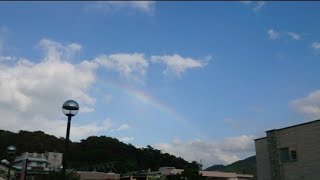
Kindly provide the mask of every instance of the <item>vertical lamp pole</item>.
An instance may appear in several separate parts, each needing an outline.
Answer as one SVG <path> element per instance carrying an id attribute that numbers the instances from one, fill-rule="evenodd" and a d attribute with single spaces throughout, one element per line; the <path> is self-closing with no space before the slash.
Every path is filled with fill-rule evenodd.
<path id="1" fill-rule="evenodd" d="M 79 109 L 79 105 L 76 101 L 72 100 L 68 100 L 63 104 L 62 109 L 63 113 L 68 117 L 67 132 L 66 131 L 65 147 L 62 162 L 63 169 L 62 170 L 62 175 L 63 180 L 66 180 L 66 171 L 67 167 L 68 153 L 69 142 L 70 128 L 71 120 L 72 116 L 74 116 L 78 113 Z"/>
<path id="2" fill-rule="evenodd" d="M 8 180 L 12 179 L 10 178 L 11 176 L 10 171 L 11 173 L 11 167 L 14 160 L 16 151 L 16 147 L 11 145 L 12 146 L 8 146 L 7 148 L 7 152 L 8 158 L 7 156 L 9 163 L 8 171 L 7 180 Z"/>

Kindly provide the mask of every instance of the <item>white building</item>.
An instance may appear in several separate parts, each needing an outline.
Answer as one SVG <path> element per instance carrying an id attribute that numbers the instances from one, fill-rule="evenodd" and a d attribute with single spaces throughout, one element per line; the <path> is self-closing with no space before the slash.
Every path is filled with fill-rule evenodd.
<path id="1" fill-rule="evenodd" d="M 60 169 L 62 166 L 62 158 L 63 154 L 61 153 L 54 152 L 38 153 L 32 153 L 27 152 L 23 153 L 19 156 L 16 157 L 14 164 L 15 167 L 17 167 L 21 168 L 22 165 L 25 160 L 28 159 L 28 166 L 27 164 L 28 171 L 55 171 L 60 170 Z"/>
<path id="2" fill-rule="evenodd" d="M 42 154 L 25 152 L 26 153 L 22 153 L 21 155 L 16 157 L 14 162 L 14 166 L 18 167 L 22 167 L 22 163 L 23 164 L 25 160 L 28 160 L 27 168 L 28 172 L 29 170 L 34 171 L 47 171 L 49 170 L 48 165 L 48 161 L 43 153 Z"/>
<path id="3" fill-rule="evenodd" d="M 11 176 L 14 176 L 21 173 L 24 170 L 26 159 L 28 163 L 27 166 L 27 170 L 28 176 L 43 174 L 48 174 L 50 170 L 51 171 L 59 171 L 62 166 L 62 158 L 63 154 L 61 153 L 54 152 L 38 153 L 33 153 L 25 152 L 15 158 L 14 163 L 11 170 Z M 0 179 L 1 180 L 1 178 L 6 178 L 8 169 L 8 161 L 3 159 L 0 163 Z"/>
<path id="4" fill-rule="evenodd" d="M 53 152 L 46 152 L 44 155 L 48 162 L 48 166 L 49 170 L 54 171 L 59 170 L 62 166 L 62 161 L 63 153 Z"/>

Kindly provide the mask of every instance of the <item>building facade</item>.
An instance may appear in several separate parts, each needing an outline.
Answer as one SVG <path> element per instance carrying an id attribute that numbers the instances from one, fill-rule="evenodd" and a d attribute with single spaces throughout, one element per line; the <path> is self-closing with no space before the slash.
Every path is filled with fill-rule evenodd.
<path id="1" fill-rule="evenodd" d="M 14 176 L 18 177 L 27 175 L 28 177 L 33 176 L 44 175 L 49 174 L 49 171 L 57 171 L 61 170 L 62 162 L 62 153 L 51 152 L 43 153 L 35 153 L 25 152 L 15 158 L 11 171 L 12 176 Z M 7 166 L 8 162 L 6 160 L 2 160 L 0 164 L 0 177 L 9 169 L 5 166 Z"/>
<path id="2" fill-rule="evenodd" d="M 40 154 L 36 153 L 32 153 L 27 152 L 23 153 L 19 156 L 16 157 L 14 162 L 14 166 L 21 167 L 22 167 L 22 165 L 27 159 L 28 164 L 27 165 L 27 170 L 36 171 L 47 171 L 49 170 L 48 165 L 48 161 L 43 153 Z"/>
<path id="3" fill-rule="evenodd" d="M 48 167 L 50 171 L 57 171 L 61 169 L 62 165 L 62 161 L 63 153 L 53 152 L 48 152 L 44 153 L 44 155 L 48 162 Z"/>
<path id="4" fill-rule="evenodd" d="M 258 180 L 320 180 L 320 120 L 319 120 L 309 122 L 288 127 L 266 131 L 266 137 L 260 138 L 255 140 L 257 171 Z"/>

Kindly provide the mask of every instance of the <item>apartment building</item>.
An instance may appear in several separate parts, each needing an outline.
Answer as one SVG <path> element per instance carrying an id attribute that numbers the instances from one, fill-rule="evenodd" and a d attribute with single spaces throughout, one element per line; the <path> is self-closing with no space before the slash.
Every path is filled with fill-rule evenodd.
<path id="1" fill-rule="evenodd" d="M 43 153 L 39 154 L 38 153 L 34 153 L 24 152 L 26 153 L 22 153 L 21 155 L 16 157 L 14 162 L 14 166 L 21 167 L 22 167 L 22 164 L 27 160 L 28 160 L 27 169 L 33 171 L 48 171 L 48 161 Z"/>
<path id="2" fill-rule="evenodd" d="M 255 140 L 257 171 L 258 180 L 320 180 L 320 120 L 313 121 L 283 128 L 266 131 L 266 136 Z"/>
<path id="3" fill-rule="evenodd" d="M 48 152 L 44 153 L 44 155 L 48 162 L 48 167 L 50 171 L 59 171 L 61 169 L 62 165 L 62 163 L 63 153 L 53 152 Z"/>

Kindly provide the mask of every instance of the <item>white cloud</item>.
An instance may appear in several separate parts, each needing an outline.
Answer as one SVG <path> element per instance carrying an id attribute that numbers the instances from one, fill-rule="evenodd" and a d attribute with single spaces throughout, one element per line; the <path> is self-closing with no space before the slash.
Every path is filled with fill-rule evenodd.
<path id="1" fill-rule="evenodd" d="M 149 12 L 153 10 L 154 9 L 155 1 L 129 1 L 125 3 L 128 3 L 128 5 L 134 8 L 143 12 Z M 112 1 L 114 2 L 119 4 L 119 1 Z"/>
<path id="2" fill-rule="evenodd" d="M 246 4 L 251 4 L 253 2 L 251 1 L 239 1 L 242 3 L 248 5 Z"/>
<path id="3" fill-rule="evenodd" d="M 121 76 L 126 78 L 127 80 L 140 83 L 143 83 L 143 80 L 147 72 L 149 66 L 149 62 L 142 53 L 131 53 L 133 54 L 125 53 L 119 53 L 117 54 L 111 54 L 109 55 L 103 54 L 95 58 L 93 61 L 94 62 L 106 68 L 117 72 L 121 74 Z M 207 56 L 202 60 L 198 60 L 188 57 L 183 57 L 177 54 L 172 55 L 152 56 L 151 55 L 150 60 L 153 64 L 159 63 L 157 64 L 164 64 L 166 67 L 162 74 L 166 75 L 170 75 L 172 74 L 180 77 L 186 70 L 205 67 L 211 59 L 211 56 Z"/>
<path id="4" fill-rule="evenodd" d="M 301 39 L 301 35 L 297 33 L 293 32 L 283 32 L 275 31 L 274 29 L 270 29 L 267 31 L 269 38 L 269 39 L 274 40 L 285 38 L 291 38 L 293 40 L 299 40 Z"/>
<path id="5" fill-rule="evenodd" d="M 94 108 L 88 107 L 82 107 L 80 113 L 85 113 L 94 112 Z"/>
<path id="6" fill-rule="evenodd" d="M 258 12 L 268 3 L 264 1 L 239 1 L 243 4 L 246 5 L 251 6 L 253 11 L 256 12 Z"/>
<path id="7" fill-rule="evenodd" d="M 259 1 L 255 3 L 257 4 L 253 7 L 253 11 L 256 12 L 260 11 L 266 4 L 266 2 L 264 1 Z"/>
<path id="8" fill-rule="evenodd" d="M 126 130 L 130 128 L 132 128 L 127 124 L 124 124 L 120 125 L 117 129 L 113 129 L 110 131 L 121 131 Z"/>
<path id="9" fill-rule="evenodd" d="M 29 130 L 42 130 L 60 136 L 64 136 L 65 132 L 65 122 L 61 120 L 57 120 L 62 115 L 61 108 L 63 102 L 68 99 L 74 99 L 78 101 L 80 105 L 80 112 L 88 111 L 93 111 L 93 107 L 95 103 L 95 99 L 89 95 L 89 91 L 96 79 L 95 74 L 96 64 L 88 61 L 83 61 L 78 64 L 73 64 L 69 63 L 67 58 L 69 53 L 73 53 L 81 48 L 76 44 L 64 44 L 45 39 L 40 41 L 40 45 L 45 51 L 45 55 L 42 61 L 37 63 L 24 59 L 19 59 L 10 65 L 6 65 L 0 62 L 0 112 L 2 117 L 0 121 L 0 128 L 15 131 L 22 129 Z M 82 130 L 86 128 L 93 129 L 93 125 L 87 126 L 78 126 L 75 123 L 74 125 Z"/>
<path id="10" fill-rule="evenodd" d="M 155 5 L 155 1 L 107 1 L 103 2 L 96 2 L 93 4 L 91 4 L 85 8 L 90 11 L 100 11 L 110 13 L 114 13 L 122 10 L 126 11 L 135 10 L 133 11 L 138 11 L 144 13 L 151 13 L 154 11 Z"/>
<path id="11" fill-rule="evenodd" d="M 280 33 L 272 29 L 269 29 L 267 33 L 268 33 L 269 37 L 269 39 L 274 40 L 281 38 L 280 37 Z"/>
<path id="12" fill-rule="evenodd" d="M 111 126 L 110 123 L 109 119 L 101 121 L 97 121 L 97 120 L 93 121 L 92 120 L 90 124 L 80 124 L 76 122 L 77 120 L 77 116 L 75 116 L 71 124 L 70 131 L 70 139 L 77 141 L 87 138 L 87 137 L 97 133 L 100 132 L 104 131 L 109 130 Z M 66 130 L 67 124 L 67 120 L 56 120 L 41 118 L 41 124 L 37 124 L 38 131 L 39 130 L 43 131 L 46 133 L 51 134 L 62 137 L 65 137 Z M 34 119 L 32 120 L 35 124 L 39 121 Z M 22 125 L 25 126 L 23 129 L 28 129 L 28 126 Z"/>
<path id="13" fill-rule="evenodd" d="M 32 111 L 34 107 L 30 105 L 34 105 L 43 106 L 40 104 L 47 102 L 58 102 L 59 100 L 63 100 L 68 97 L 72 97 L 77 99 L 85 105 L 93 105 L 95 100 L 86 94 L 86 91 L 95 80 L 94 69 L 95 68 L 85 67 L 86 62 L 83 62 L 77 65 L 70 64 L 62 61 L 44 61 L 37 64 L 27 63 L 27 61 L 23 61 L 19 61 L 13 66 L 6 66 L 1 70 L 0 75 L 1 80 L 0 89 L 1 93 L 0 98 L 0 104 L 4 104 L 9 105 L 16 109 L 28 111 Z"/>
<path id="14" fill-rule="evenodd" d="M 181 157 L 191 162 L 194 160 L 199 162 L 202 158 L 204 167 L 208 167 L 215 164 L 229 164 L 238 160 L 240 160 L 248 157 L 254 155 L 255 150 L 254 147 L 254 136 L 250 135 L 243 135 L 238 137 L 232 137 L 223 139 L 216 141 L 208 141 L 208 142 L 200 140 L 191 141 L 187 142 L 178 140 L 174 140 L 173 142 L 169 143 L 159 143 L 155 145 L 156 148 L 166 152 L 170 153 L 176 156 Z"/>
<path id="15" fill-rule="evenodd" d="M 301 35 L 298 34 L 293 32 L 288 32 L 287 35 L 289 36 L 294 40 L 300 40 L 301 36 Z"/>
<path id="16" fill-rule="evenodd" d="M 141 82 L 141 80 L 146 73 L 149 64 L 145 58 L 144 59 L 144 54 L 138 53 L 128 54 L 122 53 L 118 53 L 120 54 L 115 54 L 107 55 L 103 54 L 94 59 L 94 63 L 95 62 L 104 67 L 118 72 L 127 79 L 129 80 L 133 80 L 139 82 Z"/>
<path id="17" fill-rule="evenodd" d="M 45 60 L 48 61 L 53 61 L 68 60 L 72 59 L 72 58 L 77 52 L 81 51 L 82 47 L 80 44 L 76 43 L 72 43 L 65 45 L 62 44 L 58 42 L 45 38 L 39 42 L 38 47 L 39 47 L 44 50 L 45 54 Z"/>
<path id="18" fill-rule="evenodd" d="M 181 76 L 186 70 L 191 69 L 197 68 L 201 68 L 207 65 L 208 62 L 211 58 L 211 56 L 206 57 L 204 61 L 198 60 L 193 59 L 188 57 L 183 57 L 177 54 L 172 55 L 154 56 L 151 56 L 151 62 L 156 63 L 161 63 L 166 65 L 166 69 L 163 71 L 164 75 L 175 74 L 173 75 Z"/>
<path id="19" fill-rule="evenodd" d="M 78 140 L 86 138 L 89 136 L 90 136 L 99 132 L 105 131 L 110 129 L 112 125 L 110 119 L 105 119 L 107 120 L 99 121 L 91 121 L 93 122 L 89 124 L 85 124 L 75 125 L 72 127 L 72 133 L 71 135 L 77 139 L 75 140 Z"/>
<path id="20" fill-rule="evenodd" d="M 118 141 L 127 142 L 134 140 L 134 137 L 119 137 L 118 139 L 120 140 Z"/>
<path id="21" fill-rule="evenodd" d="M 312 45 L 311 45 L 314 50 L 320 50 L 320 42 L 313 42 Z"/>
<path id="22" fill-rule="evenodd" d="M 123 124 L 117 129 L 118 131 L 125 130 L 126 130 L 130 128 L 131 127 L 127 124 Z"/>
<path id="23" fill-rule="evenodd" d="M 320 116 L 320 90 L 317 90 L 310 93 L 310 94 L 305 97 L 294 100 L 290 102 L 291 108 L 292 106 L 294 110 L 300 113 L 309 118 L 317 118 L 317 120 Z"/>
<path id="24" fill-rule="evenodd" d="M 10 56 L 0 56 L 0 62 L 3 61 L 1 62 L 6 61 L 12 61 L 16 60 L 16 57 Z"/>

